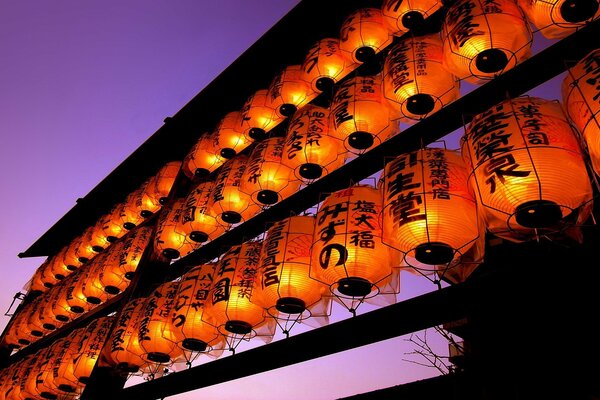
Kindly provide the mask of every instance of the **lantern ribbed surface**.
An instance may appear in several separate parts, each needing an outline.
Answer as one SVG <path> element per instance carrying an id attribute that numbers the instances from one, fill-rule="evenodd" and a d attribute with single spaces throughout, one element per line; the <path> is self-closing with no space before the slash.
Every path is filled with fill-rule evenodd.
<path id="1" fill-rule="evenodd" d="M 223 157 L 220 157 L 216 142 L 214 135 L 203 134 L 184 159 L 182 168 L 185 175 L 191 179 L 195 177 L 204 177 L 222 165 L 225 160 Z"/>
<path id="2" fill-rule="evenodd" d="M 281 122 L 284 118 L 278 115 L 273 107 L 268 104 L 268 89 L 262 89 L 256 91 L 253 95 L 248 98 L 241 110 L 242 118 L 242 126 L 244 134 L 249 138 L 255 140 L 262 140 L 268 132 Z"/>
<path id="3" fill-rule="evenodd" d="M 172 161 L 165 164 L 150 180 L 146 188 L 146 192 L 153 202 L 163 204 L 165 203 L 169 195 L 181 168 L 182 164 L 181 161 Z"/>
<path id="4" fill-rule="evenodd" d="M 75 350 L 78 355 L 73 361 L 73 375 L 79 382 L 84 384 L 88 381 L 93 369 L 99 359 L 100 354 L 114 321 L 114 317 L 101 317 L 92 321 L 86 326 L 84 335 L 79 342 L 79 348 Z"/>
<path id="5" fill-rule="evenodd" d="M 342 26 L 340 32 L 340 47 L 343 51 L 347 52 L 354 62 L 361 63 L 371 61 L 376 53 L 378 53 L 392 42 L 392 36 L 384 22 L 384 18 L 381 10 L 373 8 L 364 8 L 358 10 L 347 17 Z"/>
<path id="6" fill-rule="evenodd" d="M 144 297 L 128 301 L 119 314 L 112 331 L 110 342 L 110 360 L 114 366 L 121 370 L 129 372 L 136 372 L 147 363 L 142 358 L 143 350 L 140 345 L 136 327 L 137 320 L 143 317 L 144 303 Z"/>
<path id="7" fill-rule="evenodd" d="M 310 83 L 313 89 L 318 92 L 328 92 L 332 89 L 334 84 L 340 80 L 355 68 L 355 64 L 350 57 L 340 49 L 340 40 L 332 38 L 326 38 L 320 40 L 310 48 L 302 65 L 303 79 Z"/>
<path id="8" fill-rule="evenodd" d="M 210 197 L 214 184 L 213 182 L 205 182 L 199 184 L 192 189 L 186 198 L 183 204 L 183 221 L 182 230 L 188 239 L 194 242 L 203 243 L 214 239 L 222 234 L 225 230 L 223 226 L 219 223 L 209 207 Z"/>
<path id="9" fill-rule="evenodd" d="M 518 3 L 531 23 L 547 38 L 552 39 L 558 39 L 567 36 L 576 30 L 584 26 L 588 23 L 600 17 L 600 9 L 598 0 L 518 0 Z"/>
<path id="10" fill-rule="evenodd" d="M 165 257 L 169 259 L 176 259 L 186 255 L 197 248 L 199 244 L 191 241 L 187 238 L 183 229 L 183 213 L 184 199 L 178 199 L 173 203 L 171 208 L 165 208 L 158 221 L 154 240 L 155 248 Z"/>
<path id="11" fill-rule="evenodd" d="M 288 117 L 292 115 L 295 110 L 300 108 L 314 98 L 316 94 L 312 89 L 310 85 L 304 78 L 301 65 L 290 65 L 285 68 L 274 78 L 269 87 L 267 97 L 267 106 L 273 108 L 280 117 Z"/>
<path id="12" fill-rule="evenodd" d="M 382 6 L 382 11 L 386 25 L 392 34 L 399 36 L 410 30 L 421 28 L 425 19 L 426 19 L 442 7 L 442 2 L 438 0 L 385 0 Z"/>
<path id="13" fill-rule="evenodd" d="M 226 114 L 220 122 L 215 131 L 215 136 L 217 143 L 217 154 L 225 158 L 231 158 L 244 149 L 251 143 L 251 140 L 243 134 L 242 115 L 240 111 L 234 111 Z"/>

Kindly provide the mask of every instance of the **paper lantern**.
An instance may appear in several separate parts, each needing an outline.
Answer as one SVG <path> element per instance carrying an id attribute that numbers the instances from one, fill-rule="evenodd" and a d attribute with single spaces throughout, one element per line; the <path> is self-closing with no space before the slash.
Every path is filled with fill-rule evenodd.
<path id="1" fill-rule="evenodd" d="M 385 243 L 396 248 L 405 254 L 405 260 L 411 267 L 423 263 L 425 268 L 432 269 L 439 264 L 447 264 L 458 258 L 470 248 L 480 236 L 475 199 L 467 187 L 468 173 L 460 154 L 450 150 L 430 148 L 402 155 L 386 165 L 384 176 L 384 205 L 383 222 Z M 418 264 L 412 263 L 415 259 Z"/>
<path id="2" fill-rule="evenodd" d="M 182 351 L 177 345 L 177 339 L 174 326 L 171 320 L 171 313 L 175 304 L 175 299 L 179 286 L 179 282 L 168 282 L 163 284 L 152 293 L 149 297 L 145 299 L 141 315 L 138 316 L 137 324 L 137 334 L 140 345 L 143 350 L 142 358 L 148 362 L 164 364 L 172 362 L 182 355 Z"/>
<path id="3" fill-rule="evenodd" d="M 223 333 L 245 335 L 250 334 L 254 328 L 265 322 L 264 309 L 252 301 L 253 292 L 256 284 L 255 277 L 258 271 L 258 266 L 261 248 L 261 242 L 247 242 L 241 245 L 234 246 L 222 256 L 216 267 L 213 284 L 208 295 L 208 300 L 205 304 L 205 313 L 209 321 L 213 321 L 216 326 L 224 329 Z"/>
<path id="4" fill-rule="evenodd" d="M 37 377 L 40 371 L 52 356 L 53 354 L 53 349 L 51 348 L 45 348 L 35 353 L 27 362 L 19 372 L 20 375 L 18 379 L 18 387 L 16 388 L 15 399 L 26 400 L 44 398 L 36 391 L 36 385 Z M 52 394 L 52 398 L 56 399 L 56 395 Z"/>
<path id="5" fill-rule="evenodd" d="M 240 182 L 240 190 L 251 196 L 252 201 L 260 205 L 269 205 L 274 204 L 299 190 L 300 182 L 294 178 L 293 171 L 287 166 L 282 163 L 282 158 L 285 139 L 281 137 L 274 137 L 265 140 L 257 144 L 250 156 Z"/>
<path id="6" fill-rule="evenodd" d="M 144 218 L 148 218 L 161 209 L 162 205 L 157 199 L 152 190 L 152 186 L 154 183 L 152 177 L 143 183 L 135 192 L 135 196 L 131 198 L 127 201 L 129 208 Z"/>
<path id="7" fill-rule="evenodd" d="M 123 307 L 114 325 L 110 341 L 110 360 L 117 369 L 127 372 L 134 373 L 147 364 L 142 358 L 143 350 L 140 345 L 138 333 L 136 329 L 136 322 L 143 317 L 144 303 L 145 298 L 139 298 L 130 301 Z"/>
<path id="8" fill-rule="evenodd" d="M 577 138 L 568 123 L 558 103 L 537 98 L 526 97 L 506 101 L 475 117 L 467 129 L 462 145 L 462 153 L 471 172 L 470 182 L 475 191 L 479 209 L 485 220 L 488 230 L 497 235 L 510 240 L 523 240 L 543 229 L 553 229 L 575 209 L 592 200 L 592 189 Z"/>
<path id="9" fill-rule="evenodd" d="M 239 154 L 238 156 L 224 164 L 215 181 L 215 185 L 212 191 L 209 206 L 211 210 L 216 216 L 218 221 L 226 225 L 240 223 L 250 218 L 255 215 L 260 211 L 260 207 L 253 203 L 250 196 L 240 190 L 241 180 L 248 162 L 248 157 Z"/>
<path id="10" fill-rule="evenodd" d="M 532 34 L 520 9 L 513 0 L 497 0 L 492 4 L 486 3 L 481 0 L 459 0 L 448 9 L 442 28 L 444 64 L 447 69 L 461 79 L 465 79 L 473 83 L 481 83 L 494 77 L 514 67 L 518 63 L 531 55 Z"/>
<path id="11" fill-rule="evenodd" d="M 74 360 L 81 356 L 79 352 L 81 338 L 85 332 L 85 328 L 80 328 L 75 330 L 69 335 L 61 339 L 60 349 L 58 347 L 58 353 L 61 357 L 57 357 L 51 362 L 50 369 L 50 373 L 46 375 L 45 383 L 51 387 L 55 387 L 59 393 L 68 398 L 80 392 L 84 386 L 73 374 L 74 370 Z"/>
<path id="12" fill-rule="evenodd" d="M 384 22 L 384 18 L 381 10 L 373 8 L 364 8 L 358 10 L 346 18 L 342 26 L 340 33 L 340 48 L 349 54 L 350 58 L 357 63 L 361 63 L 373 60 L 378 53 L 391 43 L 393 39 Z"/>
<path id="13" fill-rule="evenodd" d="M 410 30 L 416 30 L 422 27 L 425 20 L 442 7 L 442 2 L 438 0 L 423 0 L 419 1 L 411 0 L 386 0 L 382 7 L 382 11 L 386 25 L 392 34 L 399 36 Z"/>
<path id="14" fill-rule="evenodd" d="M 290 123 L 285 141 L 282 158 L 282 163 L 292 169 L 296 178 L 305 181 L 311 181 L 319 178 L 338 168 L 344 164 L 346 152 L 340 139 L 330 134 L 329 123 L 330 114 L 328 109 L 312 105 L 308 105 L 296 113 Z"/>
<path id="15" fill-rule="evenodd" d="M 311 252 L 311 277 L 331 286 L 332 292 L 351 297 L 366 297 L 392 275 L 392 250 L 382 242 L 382 230 L 380 216 L 383 206 L 382 196 L 379 190 L 366 186 L 355 186 L 350 188 L 332 193 L 321 205 L 318 212 Z"/>
<path id="16" fill-rule="evenodd" d="M 217 147 L 215 135 L 203 134 L 191 150 L 187 155 L 183 162 L 183 170 L 186 176 L 191 179 L 195 177 L 201 178 L 205 177 L 222 165 L 225 159 L 219 155 L 218 147 Z"/>
<path id="17" fill-rule="evenodd" d="M 224 233 L 225 229 L 221 224 L 219 224 L 216 218 L 209 208 L 210 196 L 214 186 L 214 182 L 204 182 L 194 187 L 184 201 L 183 210 L 183 223 L 182 230 L 188 239 L 197 243 L 203 243 L 214 239 Z"/>
<path id="18" fill-rule="evenodd" d="M 26 384 L 30 393 L 34 393 L 44 399 L 58 399 L 61 394 L 58 386 L 53 378 L 53 374 L 54 370 L 59 368 L 61 360 L 71 343 L 69 337 L 65 337 L 57 340 L 48 348 L 36 353 L 37 362 L 35 367 L 35 371 L 31 371 L 28 382 Z"/>
<path id="19" fill-rule="evenodd" d="M 241 110 L 243 131 L 246 136 L 253 140 L 261 140 L 265 138 L 267 133 L 281 122 L 284 118 L 278 115 L 275 110 L 268 101 L 268 90 L 262 89 L 257 91 L 251 96 L 247 100 Z"/>
<path id="20" fill-rule="evenodd" d="M 169 195 L 181 168 L 182 163 L 179 161 L 172 161 L 167 163 L 151 178 L 146 187 L 145 193 L 149 196 L 152 201 L 163 205 L 167 202 Z"/>
<path id="21" fill-rule="evenodd" d="M 59 281 L 53 275 L 51 280 L 49 276 L 45 276 L 48 264 L 46 260 L 41 266 L 37 268 L 32 277 L 30 281 L 29 291 L 38 292 L 44 292 L 46 291 Z"/>
<path id="22" fill-rule="evenodd" d="M 289 65 L 284 69 L 274 78 L 269 87 L 267 95 L 267 105 L 275 110 L 280 117 L 289 117 L 297 110 L 313 99 L 316 95 L 307 81 L 305 81 L 302 69 L 300 65 Z"/>
<path id="23" fill-rule="evenodd" d="M 56 305 L 61 301 L 61 293 L 63 290 L 64 285 L 58 285 L 51 291 L 46 294 L 46 300 L 42 311 L 45 315 L 45 318 L 54 323 L 57 327 L 61 326 L 70 321 L 72 315 L 69 311 L 64 308 L 60 308 Z"/>
<path id="24" fill-rule="evenodd" d="M 44 336 L 57 329 L 61 325 L 47 309 L 51 309 L 51 302 L 55 297 L 53 294 L 54 291 L 49 291 L 35 299 L 35 303 L 31 302 L 31 314 L 29 319 L 30 325 L 35 326 L 42 332 Z"/>
<path id="25" fill-rule="evenodd" d="M 66 250 L 66 246 L 57 253 L 48 259 L 49 267 L 50 271 L 58 280 L 62 280 L 74 271 L 66 265 L 64 261 L 64 255 Z"/>
<path id="26" fill-rule="evenodd" d="M 98 360 L 102 349 L 110 332 L 115 319 L 109 316 L 95 319 L 86 326 L 84 334 L 78 342 L 79 346 L 75 351 L 76 355 L 73 360 L 73 376 L 77 379 L 79 383 L 86 384 L 89 380 L 90 375 Z"/>
<path id="27" fill-rule="evenodd" d="M 70 312 L 77 314 L 81 314 L 86 312 L 93 308 L 94 304 L 88 302 L 82 290 L 84 280 L 86 279 L 89 273 L 88 269 L 83 269 L 73 274 L 65 281 L 66 290 L 65 288 L 66 300 Z"/>
<path id="28" fill-rule="evenodd" d="M 333 87 L 333 85 L 344 77 L 355 68 L 355 64 L 340 48 L 340 40 L 332 38 L 326 38 L 320 40 L 311 47 L 308 52 L 302 65 L 303 79 L 311 84 L 312 89 L 317 92 L 329 92 Z"/>
<path id="29" fill-rule="evenodd" d="M 85 263 L 91 260 L 95 257 L 98 252 L 103 250 L 103 248 L 97 248 L 93 242 L 92 242 L 94 230 L 94 226 L 87 228 L 81 236 L 81 240 L 78 247 L 76 249 L 76 254 L 80 262 Z"/>
<path id="30" fill-rule="evenodd" d="M 186 255 L 197 248 L 198 244 L 188 239 L 183 229 L 183 213 L 184 199 L 178 199 L 169 207 L 165 209 L 158 220 L 156 232 L 154 240 L 155 248 L 162 253 L 162 255 L 169 259 L 175 259 Z"/>
<path id="31" fill-rule="evenodd" d="M 26 388 L 27 379 L 30 375 L 30 371 L 34 368 L 38 358 L 34 355 L 32 355 L 19 361 L 14 367 L 13 373 L 11 377 L 11 382 L 10 387 L 6 392 L 6 398 L 9 400 L 27 400 L 34 399 L 36 395 L 35 393 L 30 393 Z"/>
<path id="32" fill-rule="evenodd" d="M 119 243 L 110 249 L 103 261 L 102 267 L 98 272 L 97 282 L 95 282 L 95 286 L 112 296 L 116 295 L 126 290 L 129 285 L 131 280 L 126 278 L 124 272 L 120 267 L 121 249 L 122 245 Z"/>
<path id="33" fill-rule="evenodd" d="M 196 352 L 204 351 L 220 343 L 223 339 L 215 326 L 204 313 L 204 308 L 214 277 L 215 264 L 204 264 L 193 268 L 183 276 L 179 288 L 175 302 L 176 306 L 173 310 L 171 322 L 175 329 L 176 340 L 180 345 L 184 349 Z"/>
<path id="34" fill-rule="evenodd" d="M 596 49 L 587 55 L 573 67 L 569 71 L 562 84 L 562 95 L 563 101 L 567 114 L 584 138 L 595 172 L 600 175 L 600 49 Z"/>
<path id="35" fill-rule="evenodd" d="M 72 296 L 78 299 L 83 299 L 88 303 L 92 305 L 92 308 L 108 300 L 109 294 L 104 291 L 104 288 L 100 281 L 100 273 L 104 267 L 104 263 L 107 257 L 103 254 L 98 258 L 97 258 L 77 274 L 81 274 L 81 275 L 72 293 Z"/>
<path id="36" fill-rule="evenodd" d="M 386 98 L 400 105 L 400 111 L 405 117 L 418 120 L 426 117 L 459 97 L 459 84 L 455 76 L 442 67 L 442 43 L 438 35 L 429 35 L 420 37 L 413 37 L 401 41 L 391 49 L 387 55 L 384 66 L 384 94 Z"/>
<path id="37" fill-rule="evenodd" d="M 217 151 L 220 156 L 226 159 L 231 159 L 238 153 L 247 147 L 252 141 L 243 134 L 242 115 L 240 111 L 234 111 L 226 114 L 218 125 L 215 131 L 215 137 L 217 141 Z"/>
<path id="38" fill-rule="evenodd" d="M 588 23 L 600 17 L 600 9 L 598 0 L 518 0 L 519 5 L 533 25 L 547 38 L 553 39 L 562 38 L 570 34 L 574 31 L 584 26 Z"/>
<path id="39" fill-rule="evenodd" d="M 124 206 L 124 204 L 120 203 L 113 207 L 109 213 L 101 218 L 101 223 L 102 229 L 107 238 L 107 242 L 113 243 L 126 234 L 127 230 L 123 226 L 121 220 L 121 210 Z"/>
<path id="40" fill-rule="evenodd" d="M 76 270 L 84 264 L 77 255 L 77 250 L 80 245 L 81 240 L 82 239 L 78 237 L 73 240 L 67 247 L 63 255 L 63 261 L 68 269 L 72 271 Z"/>
<path id="41" fill-rule="evenodd" d="M 275 315 L 279 312 L 287 314 L 301 314 L 308 308 L 321 300 L 323 294 L 328 288 L 320 282 L 313 279 L 309 276 L 310 268 L 310 252 L 315 224 L 315 218 L 310 216 L 294 216 L 275 223 L 268 231 L 262 247 L 259 273 L 257 278 L 258 284 L 253 295 L 253 301 L 269 310 L 270 314 Z"/>
<path id="42" fill-rule="evenodd" d="M 344 145 L 350 152 L 361 153 L 377 145 L 388 138 L 397 129 L 397 125 L 389 122 L 394 118 L 383 95 L 381 78 L 378 74 L 374 76 L 358 76 L 340 83 L 332 100 L 330 121 L 335 136 L 344 141 Z"/>
<path id="43" fill-rule="evenodd" d="M 56 329 L 55 325 L 50 324 L 46 326 L 42 318 L 44 317 L 40 313 L 40 308 L 42 307 L 42 303 L 43 297 L 36 297 L 28 306 L 27 311 L 27 328 L 31 335 L 38 338 L 45 336 L 50 331 Z"/>
<path id="44" fill-rule="evenodd" d="M 67 322 L 72 319 L 77 318 L 78 314 L 82 313 L 85 310 L 83 309 L 78 313 L 71 311 L 71 307 L 68 302 L 69 293 L 71 289 L 71 283 L 70 283 L 73 278 L 72 275 L 61 282 L 61 284 L 54 288 L 53 293 L 57 293 L 54 302 L 50 304 L 52 308 L 51 312 L 54 316 L 56 320 L 63 322 Z"/>

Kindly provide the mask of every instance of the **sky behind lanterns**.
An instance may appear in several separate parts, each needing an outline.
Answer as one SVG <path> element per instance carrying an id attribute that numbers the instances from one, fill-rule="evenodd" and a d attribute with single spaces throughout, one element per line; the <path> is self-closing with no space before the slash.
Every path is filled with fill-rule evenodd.
<path id="1" fill-rule="evenodd" d="M 218 1 L 174 0 L 88 0 L 84 2 L 72 0 L 24 0 L 0 2 L 0 113 L 2 117 L 0 156 L 1 219 L 0 230 L 0 310 L 7 310 L 14 294 L 20 292 L 44 258 L 18 259 L 17 254 L 25 250 L 118 165 L 161 126 L 164 118 L 174 114 L 294 6 L 299 0 L 224 0 Z M 412 347 L 403 337 L 363 348 L 175 396 L 168 399 L 206 398 L 214 400 L 235 398 L 256 399 L 332 399 L 436 375 L 436 370 L 404 361 Z M 435 289 L 427 280 L 403 273 L 401 300 Z M 547 98 L 557 98 L 559 77 L 538 93 Z M 350 317 L 349 313 L 335 305 L 332 321 Z M 443 341 L 432 343 L 441 351 L 445 351 Z M 1 317 L 0 330 L 10 319 Z"/>

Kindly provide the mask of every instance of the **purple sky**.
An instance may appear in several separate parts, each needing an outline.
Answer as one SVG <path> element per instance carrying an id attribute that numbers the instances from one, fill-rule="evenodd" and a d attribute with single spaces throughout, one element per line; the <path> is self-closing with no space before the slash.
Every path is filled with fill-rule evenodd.
<path id="1" fill-rule="evenodd" d="M 218 1 L 178 0 L 141 1 L 87 0 L 28 1 L 3 1 L 0 7 L 0 112 L 2 116 L 1 176 L 0 269 L 0 310 L 6 310 L 14 294 L 21 289 L 44 258 L 18 259 L 16 255 L 27 248 L 75 204 L 75 199 L 86 194 L 144 141 L 161 126 L 164 117 L 174 114 L 291 8 L 299 0 L 222 0 Z M 434 370 L 402 361 L 410 347 L 400 338 L 338 355 L 172 397 L 177 399 L 208 398 L 215 400 L 242 397 L 246 399 L 330 399 L 398 384 L 435 374 Z M 402 299 L 435 289 L 432 285 L 406 274 L 402 287 Z M 336 306 L 334 319 L 346 318 L 347 314 Z M 4 329 L 9 318 L 1 317 L 0 329 Z M 557 98 L 555 83 L 548 97 Z"/>

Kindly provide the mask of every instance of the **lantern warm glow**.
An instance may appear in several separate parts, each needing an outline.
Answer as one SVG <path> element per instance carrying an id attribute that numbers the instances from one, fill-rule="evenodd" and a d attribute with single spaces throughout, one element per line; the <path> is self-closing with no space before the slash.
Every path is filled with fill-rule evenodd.
<path id="1" fill-rule="evenodd" d="M 85 333 L 79 342 L 79 347 L 76 351 L 77 356 L 73 359 L 73 375 L 79 383 L 86 384 L 88 381 L 92 371 L 97 362 L 107 337 L 114 321 L 114 317 L 103 317 L 93 320 L 85 329 Z"/>
<path id="2" fill-rule="evenodd" d="M 265 140 L 257 144 L 253 150 L 248 160 L 247 166 L 241 179 L 240 186 L 241 191 L 251 196 L 252 201 L 259 205 L 270 205 L 278 202 L 294 193 L 299 189 L 300 181 L 295 179 L 293 172 L 290 168 L 282 163 L 282 157 L 284 148 L 285 138 L 279 137 L 275 137 Z"/>
<path id="3" fill-rule="evenodd" d="M 101 217 L 96 223 L 88 232 L 87 240 L 91 248 L 94 252 L 99 253 L 111 245 L 103 229 L 103 220 Z"/>
<path id="4" fill-rule="evenodd" d="M 158 203 L 163 205 L 167 202 L 169 195 L 181 168 L 182 163 L 179 161 L 172 161 L 165 164 L 149 181 L 145 188 L 145 192 L 154 203 Z"/>
<path id="5" fill-rule="evenodd" d="M 519 5 L 533 25 L 547 38 L 554 39 L 562 38 L 570 34 L 574 31 L 584 26 L 588 23 L 600 17 L 600 9 L 598 0 L 518 0 Z"/>
<path id="6" fill-rule="evenodd" d="M 111 335 L 110 346 L 110 358 L 115 367 L 123 371 L 130 372 L 136 372 L 141 368 L 147 364 L 142 358 L 143 350 L 140 345 L 138 334 L 136 327 L 136 322 L 143 317 L 144 302 L 145 298 L 139 298 L 130 301 L 124 306 L 116 321 Z"/>
<path id="7" fill-rule="evenodd" d="M 344 164 L 346 153 L 341 140 L 330 134 L 329 125 L 329 110 L 318 106 L 308 105 L 295 114 L 289 126 L 283 151 L 282 163 L 292 169 L 295 177 L 304 181 L 311 181 L 319 178 L 338 168 Z"/>
<path id="8" fill-rule="evenodd" d="M 438 264 L 448 264 L 468 251 L 480 235 L 475 200 L 467 187 L 468 173 L 460 154 L 453 151 L 432 148 L 401 155 L 387 165 L 384 174 L 384 200 L 385 206 L 383 215 L 384 241 L 404 253 L 406 262 L 413 267 L 423 263 L 425 269 L 433 269 Z"/>
<path id="9" fill-rule="evenodd" d="M 205 313 L 208 320 L 213 321 L 216 326 L 223 329 L 222 333 L 246 335 L 251 333 L 253 329 L 265 321 L 264 309 L 252 301 L 253 292 L 256 284 L 255 277 L 258 272 L 258 266 L 261 248 L 261 242 L 247 242 L 241 245 L 234 246 L 222 256 L 215 269 L 214 280 L 205 305 Z"/>
<path id="10" fill-rule="evenodd" d="M 562 95 L 564 104 L 567 114 L 582 135 L 586 143 L 593 167 L 596 173 L 600 175 L 600 65 L 600 49 L 596 49 L 587 55 L 573 67 L 569 71 L 563 82 L 562 89 Z"/>
<path id="11" fill-rule="evenodd" d="M 203 178 L 222 165 L 225 159 L 219 156 L 215 138 L 214 135 L 203 134 L 183 161 L 183 170 L 186 176 L 191 179 L 195 177 Z"/>
<path id="12" fill-rule="evenodd" d="M 102 251 L 102 249 L 95 248 L 94 244 L 92 242 L 94 228 L 93 226 L 85 230 L 81 236 L 81 240 L 76 250 L 77 257 L 83 264 L 93 259 L 99 251 Z"/>
<path id="13" fill-rule="evenodd" d="M 77 250 L 80 245 L 81 238 L 76 238 L 67 246 L 65 251 L 63 254 L 63 261 L 69 270 L 74 271 L 78 269 L 83 263 L 77 256 Z"/>
<path id="14" fill-rule="evenodd" d="M 445 67 L 456 76 L 474 83 L 481 83 L 494 77 L 514 67 L 518 63 L 531 55 L 532 34 L 522 12 L 513 0 L 497 0 L 491 6 L 481 0 L 459 0 L 448 9 L 442 28 L 444 63 Z"/>
<path id="15" fill-rule="evenodd" d="M 113 296 L 106 292 L 105 291 L 100 279 L 100 275 L 103 270 L 108 257 L 107 254 L 103 254 L 98 257 L 88 266 L 84 270 L 79 273 L 84 273 L 84 277 L 80 279 L 77 287 L 74 292 L 78 297 L 80 292 L 87 302 L 93 305 L 97 305 L 106 301 Z"/>
<path id="16" fill-rule="evenodd" d="M 568 123 L 558 103 L 537 98 L 519 98 L 506 101 L 475 117 L 467 129 L 462 146 L 462 153 L 471 172 L 470 183 L 474 189 L 480 212 L 483 216 L 488 230 L 497 235 L 512 240 L 523 240 L 546 228 L 553 229 L 576 209 L 592 200 L 592 189 L 578 140 Z"/>
<path id="17" fill-rule="evenodd" d="M 361 153 L 377 145 L 388 138 L 397 128 L 397 123 L 391 122 L 394 118 L 383 95 L 381 77 L 377 75 L 364 77 L 358 76 L 341 83 L 337 89 L 332 102 L 330 122 L 335 136 L 344 141 L 344 145 L 350 152 Z"/>
<path id="18" fill-rule="evenodd" d="M 51 368 L 51 373 L 47 376 L 46 381 L 50 386 L 56 387 L 59 393 L 66 395 L 73 395 L 81 392 L 84 386 L 73 374 L 75 359 L 80 356 L 79 352 L 81 340 L 85 333 L 85 328 L 80 328 L 73 331 L 72 334 L 64 338 L 59 352 L 60 356 L 55 359 Z"/>
<path id="19" fill-rule="evenodd" d="M 183 229 L 183 213 L 184 199 L 178 199 L 172 204 L 170 208 L 165 208 L 158 221 L 154 241 L 156 249 L 162 253 L 162 255 L 169 259 L 176 259 L 186 255 L 198 247 L 198 243 L 188 240 Z"/>
<path id="20" fill-rule="evenodd" d="M 383 204 L 380 190 L 367 186 L 356 186 L 334 193 L 324 201 L 318 211 L 311 253 L 311 277 L 331 286 L 332 292 L 351 297 L 365 297 L 391 277 L 392 271 L 392 250 L 382 242 L 382 229 L 380 220 Z"/>
<path id="21" fill-rule="evenodd" d="M 196 186 L 185 199 L 183 207 L 183 223 L 182 230 L 188 239 L 197 243 L 203 243 L 214 239 L 224 233 L 225 229 L 221 224 L 219 224 L 216 218 L 209 208 L 210 196 L 214 186 L 214 182 L 204 182 Z"/>
<path id="22" fill-rule="evenodd" d="M 122 226 L 120 215 L 123 204 L 116 204 L 111 210 L 108 214 L 102 217 L 100 222 L 103 231 L 106 236 L 108 242 L 113 243 L 126 234 L 127 230 Z"/>
<path id="23" fill-rule="evenodd" d="M 56 254 L 49 259 L 49 268 L 51 272 L 57 279 L 61 280 L 70 275 L 73 270 L 66 265 L 64 261 L 64 255 L 66 251 L 66 248 L 63 248 Z"/>
<path id="24" fill-rule="evenodd" d="M 142 195 L 140 188 L 129 195 L 127 197 L 124 203 L 123 202 L 119 208 L 120 223 L 123 228 L 127 230 L 131 230 L 144 221 L 144 217 L 141 216 L 140 212 L 136 209 L 135 204 L 137 197 Z"/>
<path id="25" fill-rule="evenodd" d="M 386 0 L 382 7 L 382 11 L 385 23 L 393 35 L 400 36 L 410 30 L 418 29 L 423 26 L 423 22 L 435 12 L 442 7 L 442 1 L 436 0 L 423 0 L 419 1 L 411 0 Z"/>
<path id="26" fill-rule="evenodd" d="M 43 307 L 43 313 L 45 314 L 45 318 L 54 323 L 58 327 L 62 326 L 71 319 L 71 315 L 68 311 L 63 308 L 59 309 L 55 305 L 61 301 L 61 291 L 64 286 L 60 285 L 50 291 L 46 295 L 46 299 L 45 303 Z"/>
<path id="27" fill-rule="evenodd" d="M 268 90 L 267 99 L 267 105 L 275 110 L 280 117 L 289 117 L 298 109 L 302 107 L 313 99 L 316 95 L 309 83 L 304 78 L 303 72 L 300 65 L 289 65 L 275 77 Z"/>
<path id="28" fill-rule="evenodd" d="M 256 287 L 253 300 L 274 315 L 280 312 L 287 314 L 300 314 L 319 301 L 328 288 L 320 282 L 313 279 L 309 276 L 310 268 L 310 249 L 314 232 L 315 218 L 308 216 L 295 216 L 276 223 L 269 229 L 262 248 L 259 274 L 257 280 L 260 284 Z"/>
<path id="29" fill-rule="evenodd" d="M 88 311 L 93 308 L 93 304 L 88 302 L 85 295 L 83 293 L 82 288 L 85 280 L 89 274 L 89 269 L 83 269 L 69 276 L 65 283 L 66 302 L 67 302 L 70 312 L 77 314 L 81 314 Z"/>
<path id="30" fill-rule="evenodd" d="M 242 115 L 242 126 L 245 135 L 251 139 L 256 140 L 262 140 L 270 130 L 279 124 L 284 118 L 278 115 L 274 108 L 268 104 L 268 92 L 265 88 L 257 91 L 249 98 L 248 98 L 241 111 Z"/>
<path id="31" fill-rule="evenodd" d="M 132 199 L 132 202 L 128 205 L 131 207 L 141 216 L 144 218 L 148 218 L 161 209 L 161 204 L 152 193 L 151 188 L 152 183 L 153 185 L 153 180 L 154 179 L 150 178 L 141 185 L 138 191 L 137 190 L 138 195 Z"/>
<path id="32" fill-rule="evenodd" d="M 305 80 L 311 84 L 313 90 L 319 92 L 328 92 L 333 89 L 333 85 L 344 77 L 355 68 L 355 64 L 340 48 L 340 44 L 339 39 L 327 38 L 321 40 L 314 44 L 309 51 L 302 66 L 303 76 Z"/>
<path id="33" fill-rule="evenodd" d="M 226 114 L 220 122 L 215 131 L 215 135 L 217 142 L 217 154 L 226 159 L 230 159 L 248 146 L 252 141 L 243 134 L 242 115 L 240 111 L 234 111 Z"/>
<path id="34" fill-rule="evenodd" d="M 241 180 L 248 162 L 248 157 L 240 155 L 224 164 L 217 177 L 211 194 L 210 205 L 210 209 L 216 216 L 218 221 L 226 225 L 231 224 L 236 224 L 244 221 L 255 215 L 260 211 L 260 207 L 252 202 L 250 195 L 245 193 L 240 190 Z"/>
<path id="35" fill-rule="evenodd" d="M 393 38 L 385 24 L 383 15 L 381 10 L 373 8 L 363 8 L 348 16 L 341 28 L 340 35 L 340 48 L 348 54 L 356 63 L 361 63 L 373 60 L 375 55 L 391 43 Z"/>
<path id="36" fill-rule="evenodd" d="M 384 93 L 386 98 L 400 105 L 400 110 L 405 117 L 418 120 L 426 117 L 459 97 L 459 84 L 455 76 L 444 69 L 442 65 L 442 43 L 438 35 L 430 35 L 419 37 L 409 38 L 401 41 L 391 49 L 386 58 L 384 68 Z"/>
<path id="37" fill-rule="evenodd" d="M 56 292 L 57 296 L 53 303 L 51 303 L 51 312 L 54 316 L 56 320 L 63 322 L 67 322 L 72 319 L 77 317 L 77 313 L 73 312 L 68 302 L 69 292 L 71 288 L 70 281 L 73 279 L 71 275 L 70 277 L 64 280 L 61 284 L 54 288 L 53 293 Z"/>

